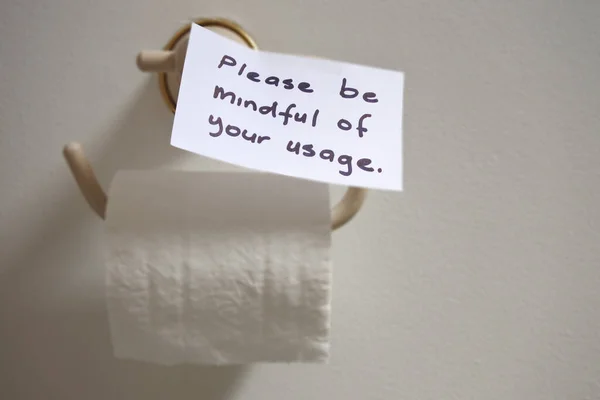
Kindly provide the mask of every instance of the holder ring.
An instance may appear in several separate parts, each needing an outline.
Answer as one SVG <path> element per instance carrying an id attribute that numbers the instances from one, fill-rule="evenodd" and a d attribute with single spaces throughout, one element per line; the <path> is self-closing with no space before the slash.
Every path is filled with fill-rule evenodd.
<path id="1" fill-rule="evenodd" d="M 218 27 L 223 28 L 237 35 L 249 47 L 255 50 L 259 48 L 253 38 L 238 24 L 230 20 L 222 18 L 201 18 L 194 20 L 194 23 L 204 27 Z M 176 106 L 176 101 L 173 97 L 170 90 L 168 81 L 167 72 L 159 72 L 158 74 L 160 91 L 163 99 L 170 110 L 175 114 Z M 183 27 L 178 31 L 174 35 L 163 49 L 166 51 L 173 51 L 181 39 L 191 32 L 191 24 Z"/>

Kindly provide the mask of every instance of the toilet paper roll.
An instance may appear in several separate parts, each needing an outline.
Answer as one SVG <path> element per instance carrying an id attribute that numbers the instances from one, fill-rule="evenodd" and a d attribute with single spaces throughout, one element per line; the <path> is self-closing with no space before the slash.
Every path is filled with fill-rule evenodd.
<path id="1" fill-rule="evenodd" d="M 122 171 L 116 174 L 110 189 L 105 228 L 107 279 L 107 305 L 113 351 L 116 357 L 169 365 L 189 363 L 204 364 L 240 364 L 260 362 L 327 362 L 329 353 L 331 267 L 330 262 L 330 219 L 328 187 L 322 183 L 263 173 L 162 171 Z"/>

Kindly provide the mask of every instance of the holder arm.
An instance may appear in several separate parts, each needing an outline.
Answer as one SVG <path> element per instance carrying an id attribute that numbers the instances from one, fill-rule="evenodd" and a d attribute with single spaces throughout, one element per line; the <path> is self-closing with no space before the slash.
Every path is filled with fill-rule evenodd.
<path id="1" fill-rule="evenodd" d="M 98 181 L 92 167 L 84 153 L 82 146 L 78 143 L 70 143 L 64 147 L 63 154 L 79 188 L 86 201 L 92 209 L 100 218 L 105 219 L 107 200 L 107 196 Z M 346 192 L 338 204 L 336 204 L 332 210 L 332 230 L 336 230 L 351 220 L 358 212 L 362 206 L 365 200 L 367 191 L 362 188 L 350 187 Z"/>
<path id="2" fill-rule="evenodd" d="M 100 218 L 104 219 L 106 210 L 107 196 L 97 180 L 92 167 L 86 157 L 80 144 L 78 143 L 70 143 L 64 147 L 63 154 L 81 192 L 89 205 Z"/>

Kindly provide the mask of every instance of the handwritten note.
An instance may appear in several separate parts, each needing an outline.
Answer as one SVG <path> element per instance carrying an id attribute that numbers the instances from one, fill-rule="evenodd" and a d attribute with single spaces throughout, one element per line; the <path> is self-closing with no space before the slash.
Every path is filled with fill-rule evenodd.
<path id="1" fill-rule="evenodd" d="M 257 170 L 342 185 L 389 190 L 402 190 L 403 166 L 402 126 L 404 73 L 342 62 L 252 50 L 193 23 L 186 56 L 170 145 L 218 160 Z"/>

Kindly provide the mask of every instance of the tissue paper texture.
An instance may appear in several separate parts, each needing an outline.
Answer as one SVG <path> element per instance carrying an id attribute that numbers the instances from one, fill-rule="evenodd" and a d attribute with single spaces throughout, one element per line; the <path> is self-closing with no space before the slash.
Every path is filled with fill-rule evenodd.
<path id="1" fill-rule="evenodd" d="M 106 226 L 107 302 L 112 343 L 115 357 L 169 365 L 186 363 L 207 364 L 238 364 L 258 362 L 327 362 L 329 353 L 331 268 L 329 256 L 330 244 L 330 217 L 328 187 L 323 184 L 278 175 L 237 172 L 121 171 L 114 178 L 109 195 Z"/>

